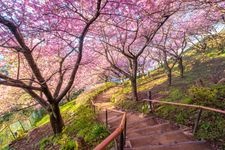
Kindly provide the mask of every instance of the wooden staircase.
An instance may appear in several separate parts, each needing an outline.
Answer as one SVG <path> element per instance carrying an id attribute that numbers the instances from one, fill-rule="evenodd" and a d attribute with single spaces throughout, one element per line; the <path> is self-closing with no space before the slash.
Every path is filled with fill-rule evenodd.
<path id="1" fill-rule="evenodd" d="M 187 135 L 185 129 L 184 129 L 166 121 L 161 120 L 154 116 L 141 117 L 139 114 L 129 112 L 127 115 L 126 143 L 124 149 L 127 150 L 211 150 L 210 146 L 204 141 L 199 141 L 194 139 L 191 135 Z M 119 126 L 122 116 L 120 113 L 112 112 L 108 112 L 108 126 L 110 131 L 113 131 Z M 99 113 L 99 118 L 102 122 L 106 122 L 105 113 L 104 111 Z"/>
<path id="2" fill-rule="evenodd" d="M 126 120 L 125 145 L 122 149 L 120 146 L 120 149 L 131 150 L 212 150 L 209 144 L 205 141 L 199 141 L 194 138 L 187 129 L 176 125 L 168 121 L 159 118 L 153 115 L 149 115 L 145 117 L 141 117 L 139 113 L 127 112 L 126 115 L 127 122 Z M 107 125 L 111 132 L 115 131 L 121 123 L 121 121 L 123 114 L 119 112 L 109 110 L 106 112 L 106 108 L 115 109 L 112 105 L 108 105 L 109 101 L 112 91 L 108 90 L 98 96 L 95 100 L 95 105 L 100 106 L 102 110 L 98 112 L 98 119 L 103 122 L 108 124 Z M 121 141 L 117 140 L 117 144 Z"/>

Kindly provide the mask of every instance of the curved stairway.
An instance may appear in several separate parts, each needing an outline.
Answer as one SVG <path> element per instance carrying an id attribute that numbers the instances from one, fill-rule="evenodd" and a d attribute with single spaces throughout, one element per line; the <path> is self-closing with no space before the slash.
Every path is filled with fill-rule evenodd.
<path id="1" fill-rule="evenodd" d="M 199 141 L 195 140 L 191 134 L 187 134 L 186 129 L 175 125 L 167 121 L 157 118 L 156 116 L 150 115 L 146 117 L 142 117 L 136 113 L 127 112 L 127 132 L 126 139 L 125 150 L 212 150 L 208 144 L 204 141 Z M 121 113 L 114 112 L 108 111 L 108 126 L 110 131 L 114 131 L 119 125 L 122 117 Z M 111 107 L 109 101 L 111 90 L 109 90 L 99 95 L 96 99 L 95 102 L 103 107 L 108 108 L 106 107 Z M 105 111 L 100 111 L 99 115 L 99 119 L 103 122 L 105 122 Z"/>

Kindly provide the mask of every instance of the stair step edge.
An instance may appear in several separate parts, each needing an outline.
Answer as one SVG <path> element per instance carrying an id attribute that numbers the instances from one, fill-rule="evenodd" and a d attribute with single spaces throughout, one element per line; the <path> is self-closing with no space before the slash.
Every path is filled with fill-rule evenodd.
<path id="1" fill-rule="evenodd" d="M 203 140 L 204 141 L 190 141 L 180 142 L 167 144 L 157 145 L 148 145 L 144 146 L 132 147 L 133 150 L 141 150 L 143 148 L 160 148 L 174 146 L 180 145 L 193 144 L 204 144 L 207 142 Z"/>
<path id="2" fill-rule="evenodd" d="M 178 133 L 183 133 L 183 130 L 173 130 L 175 131 L 171 131 L 160 134 L 154 136 L 161 136 L 173 134 Z M 143 139 L 141 138 L 145 139 L 154 135 L 155 134 L 148 136 L 150 135 L 144 135 L 137 137 L 133 138 L 129 138 L 129 140 Z M 185 133 L 184 136 L 186 136 Z"/>
<path id="3" fill-rule="evenodd" d="M 139 129 L 135 129 L 131 131 L 128 132 L 130 133 L 138 132 L 146 129 L 152 129 L 162 126 L 166 125 L 170 125 L 170 123 L 161 123 L 163 124 L 158 124 L 150 126 L 143 128 Z"/>

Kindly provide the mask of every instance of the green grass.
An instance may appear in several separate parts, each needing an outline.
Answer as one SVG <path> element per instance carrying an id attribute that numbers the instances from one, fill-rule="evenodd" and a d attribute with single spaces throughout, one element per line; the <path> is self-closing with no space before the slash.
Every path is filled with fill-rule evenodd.
<path id="1" fill-rule="evenodd" d="M 91 90 L 92 91 L 89 91 L 85 92 L 80 95 L 75 99 L 61 106 L 60 105 L 60 110 L 62 114 L 63 118 L 68 119 L 70 118 L 67 118 L 71 115 L 73 115 L 74 111 L 81 105 L 85 105 L 89 104 L 90 100 L 94 99 L 97 95 L 109 88 L 116 85 L 113 83 L 106 83 L 102 85 L 101 86 Z M 49 115 L 45 115 L 41 120 L 36 123 L 36 126 L 40 126 L 45 124 L 49 122 Z"/>
<path id="2" fill-rule="evenodd" d="M 207 51 L 203 52 L 199 52 L 196 50 L 190 48 L 185 54 L 183 58 L 185 69 L 184 79 L 179 78 L 179 71 L 176 65 L 173 71 L 172 86 L 170 87 L 167 86 L 167 78 L 163 70 L 163 68 L 159 68 L 150 72 L 150 76 L 143 76 L 138 79 L 138 92 L 141 94 L 147 93 L 148 90 L 151 90 L 153 95 L 159 95 L 162 97 L 161 100 L 167 101 L 201 105 L 221 109 L 225 109 L 225 85 L 215 85 L 211 79 L 212 74 L 217 76 L 218 70 L 225 70 L 225 53 L 215 48 L 215 47 L 210 47 Z M 216 142 L 223 147 L 225 142 L 225 117 L 217 113 L 204 112 L 202 116 L 199 129 L 196 134 L 196 138 L 209 140 L 210 141 Z M 156 114 L 159 116 L 187 126 L 192 126 L 196 118 L 197 110 L 193 109 L 186 109 L 182 107 L 177 107 L 166 105 L 161 106 L 157 105 L 156 108 Z M 132 101 L 130 84 L 127 82 L 123 84 L 123 88 L 121 88 L 113 94 L 111 100 L 114 104 L 114 105 L 123 109 L 134 111 L 138 111 L 143 113 L 148 106 Z M 200 79 L 203 81 L 204 87 L 199 87 L 194 84 Z"/>
<path id="3" fill-rule="evenodd" d="M 96 144 L 100 143 L 103 139 L 109 135 L 107 128 L 96 120 L 96 115 L 93 110 L 91 106 L 91 100 L 93 100 L 97 95 L 111 87 L 115 86 L 115 84 L 111 83 L 106 83 L 89 91 L 85 92 L 80 95 L 74 100 L 65 104 L 60 107 L 61 112 L 65 122 L 69 122 L 69 124 L 65 126 L 65 127 L 62 133 L 56 136 L 52 136 L 44 138 L 40 143 L 40 149 L 45 149 L 45 147 L 50 147 L 54 145 L 58 145 L 60 149 L 64 150 L 65 149 L 77 149 L 81 147 L 84 148 L 93 148 Z M 35 125 L 39 126 L 45 124 L 49 122 L 49 118 L 50 117 L 46 116 Z M 80 141 L 81 138 L 84 142 L 84 143 Z"/>
<path id="4" fill-rule="evenodd" d="M 45 115 L 42 119 L 35 124 L 35 126 L 37 126 L 38 127 L 43 125 L 49 122 L 49 115 Z"/>
<path id="5" fill-rule="evenodd" d="M 47 147 L 57 147 L 63 150 L 78 149 L 78 147 L 88 147 L 88 148 L 92 147 L 98 143 L 109 134 L 108 130 L 100 123 L 96 119 L 95 114 L 91 108 L 90 101 L 94 99 L 97 95 L 106 90 L 114 86 L 114 83 L 103 83 L 105 84 L 98 85 L 90 90 L 85 92 L 81 94 L 75 99 L 60 106 L 60 110 L 63 118 L 67 125 L 65 127 L 62 133 L 56 136 L 52 136 L 44 138 L 40 142 L 40 149 L 44 149 Z M 4 131 L 6 132 L 1 132 L 0 135 L 1 136 L 7 139 L 7 142 L 0 146 L 0 149 L 8 149 L 7 145 L 14 139 L 8 130 Z M 49 114 L 45 114 L 41 119 L 34 122 L 33 128 L 37 128 L 49 123 Z M 13 122 L 14 119 L 20 117 L 21 119 L 21 114 L 15 114 L 11 113 L 5 116 L 3 124 L 5 120 L 9 120 L 9 123 Z M 25 118 L 29 117 L 30 114 L 27 115 L 22 117 Z M 85 142 L 79 142 L 81 138 Z M 26 133 L 23 133 L 22 136 L 26 136 Z M 18 138 L 21 138 L 19 135 Z M 86 145 L 81 145 L 84 144 Z"/>

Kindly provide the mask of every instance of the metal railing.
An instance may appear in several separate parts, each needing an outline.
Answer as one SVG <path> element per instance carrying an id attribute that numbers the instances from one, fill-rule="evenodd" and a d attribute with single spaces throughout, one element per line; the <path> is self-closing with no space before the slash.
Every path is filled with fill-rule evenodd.
<path id="1" fill-rule="evenodd" d="M 197 116 L 196 120 L 195 121 L 193 130 L 193 134 L 195 134 L 198 128 L 202 113 L 203 110 L 219 113 L 224 114 L 225 116 L 225 111 L 223 110 L 212 108 L 204 106 L 199 105 L 187 104 L 172 102 L 162 101 L 151 99 L 151 91 L 149 91 L 148 94 L 148 99 L 144 99 L 140 102 L 148 102 L 150 106 L 150 112 L 154 113 L 154 109 L 153 104 L 156 103 L 163 105 L 167 105 L 178 106 L 192 108 L 197 109 L 199 110 Z"/>
<path id="2" fill-rule="evenodd" d="M 108 115 L 109 111 L 120 113 L 122 114 L 122 118 L 118 127 L 106 138 L 99 144 L 93 149 L 96 150 L 102 150 L 107 149 L 105 148 L 111 144 L 114 140 L 116 144 L 116 149 L 123 150 L 125 145 L 126 137 L 126 123 L 127 121 L 126 116 L 126 112 L 124 112 L 112 109 L 107 108 L 106 110 L 105 108 L 105 123 L 107 128 L 108 126 Z M 91 101 L 95 114 L 96 112 L 96 107 L 99 107 L 92 101 Z M 116 141 L 117 138 L 119 138 L 119 142 Z"/>

